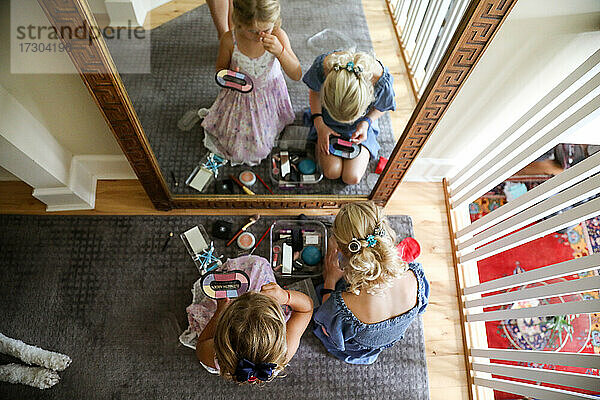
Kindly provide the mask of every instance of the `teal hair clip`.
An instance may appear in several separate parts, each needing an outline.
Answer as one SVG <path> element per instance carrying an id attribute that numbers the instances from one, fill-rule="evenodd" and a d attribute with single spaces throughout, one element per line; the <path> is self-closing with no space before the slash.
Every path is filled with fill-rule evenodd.
<path id="1" fill-rule="evenodd" d="M 377 244 L 377 240 L 374 235 L 368 235 L 366 239 L 367 245 L 367 247 L 373 247 Z"/>

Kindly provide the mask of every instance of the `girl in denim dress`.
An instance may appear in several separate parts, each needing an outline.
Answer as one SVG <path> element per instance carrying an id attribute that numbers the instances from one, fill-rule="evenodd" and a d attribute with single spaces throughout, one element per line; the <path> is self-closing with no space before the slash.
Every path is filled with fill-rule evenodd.
<path id="1" fill-rule="evenodd" d="M 303 81 L 309 88 L 310 117 L 312 124 L 309 139 L 317 141 L 316 154 L 326 179 L 340 179 L 349 185 L 359 184 L 367 168 L 370 158 L 376 158 L 380 147 L 377 141 L 379 130 L 378 120 L 386 111 L 395 109 L 393 78 L 388 69 L 371 55 L 363 52 L 335 51 L 318 56 L 304 76 Z M 331 135 L 359 145 L 361 150 L 358 156 L 352 159 L 343 159 L 330 153 L 329 142 Z"/>
<path id="2" fill-rule="evenodd" d="M 395 235 L 384 216 L 383 209 L 372 202 L 348 203 L 339 212 L 334 222 L 333 233 L 325 263 L 322 305 L 314 313 L 315 327 L 313 331 L 329 352 L 339 359 L 351 364 L 373 364 L 383 349 L 390 347 L 402 338 L 407 328 L 425 309 L 428 303 L 429 284 L 419 263 L 406 263 L 399 258 L 395 243 Z"/>

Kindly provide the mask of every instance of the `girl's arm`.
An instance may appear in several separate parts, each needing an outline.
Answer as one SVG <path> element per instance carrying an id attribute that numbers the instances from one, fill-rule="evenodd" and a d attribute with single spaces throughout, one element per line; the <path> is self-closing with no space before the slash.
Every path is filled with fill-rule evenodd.
<path id="1" fill-rule="evenodd" d="M 366 121 L 361 121 L 357 126 L 355 132 L 352 134 L 351 139 L 352 142 L 359 144 L 366 140 L 368 135 L 368 131 L 369 123 Z M 374 108 L 366 114 L 366 117 L 370 117 L 372 123 L 373 122 L 385 114 L 385 113 Z"/>
<path id="2" fill-rule="evenodd" d="M 317 132 L 317 139 L 318 137 L 317 147 L 320 152 L 327 155 L 329 154 L 329 139 L 330 135 L 339 136 L 339 134 L 329 128 L 324 122 L 322 117 L 320 115 L 314 119 L 314 125 Z M 309 102 L 310 106 L 311 114 L 322 114 L 322 109 L 319 92 L 314 91 L 311 89 L 309 89 Z"/>
<path id="3" fill-rule="evenodd" d="M 216 368 L 214 360 L 215 355 L 214 346 L 214 340 L 213 340 L 216 330 L 218 318 L 227 305 L 231 300 L 227 298 L 222 300 L 217 300 L 217 310 L 208 323 L 198 338 L 196 345 L 196 355 L 199 361 L 208 366 L 214 368 Z"/>
<path id="4" fill-rule="evenodd" d="M 280 27 L 273 30 L 272 35 L 266 34 L 262 34 L 263 47 L 277 57 L 285 73 L 292 79 L 296 81 L 300 80 L 302 76 L 302 72 L 300 63 L 293 51 L 287 34 Z"/>
<path id="5" fill-rule="evenodd" d="M 219 49 L 216 62 L 216 72 L 217 72 L 223 69 L 229 69 L 232 54 L 233 50 L 233 42 L 232 31 L 228 31 L 221 36 L 220 42 Z"/>
<path id="6" fill-rule="evenodd" d="M 284 290 L 276 283 L 270 283 L 261 287 L 261 292 L 274 298 L 279 304 L 291 306 L 292 314 L 286 325 L 287 358 L 286 362 L 289 362 L 298 349 L 301 337 L 310 322 L 313 311 L 313 303 L 311 298 L 300 292 L 292 290 Z"/>

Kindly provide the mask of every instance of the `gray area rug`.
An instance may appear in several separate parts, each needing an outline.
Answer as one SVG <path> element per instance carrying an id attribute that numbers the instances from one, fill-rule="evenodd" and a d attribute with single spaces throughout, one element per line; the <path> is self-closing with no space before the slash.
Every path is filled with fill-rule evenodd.
<path id="1" fill-rule="evenodd" d="M 46 349 L 62 352 L 72 357 L 72 365 L 61 373 L 61 380 L 54 388 L 43 390 L 0 382 L 0 399 L 336 399 L 428 399 L 428 384 L 422 322 L 418 320 L 408 329 L 403 340 L 384 352 L 375 364 L 368 366 L 348 365 L 330 356 L 309 329 L 303 336 L 298 352 L 287 369 L 287 376 L 260 388 L 236 385 L 206 372 L 197 362 L 193 350 L 179 345 L 178 336 L 187 326 L 185 307 L 191 303 L 191 286 L 199 275 L 178 234 L 200 223 L 209 230 L 216 219 L 230 220 L 236 229 L 246 223 L 248 217 L 160 216 L 0 216 L 0 276 L 2 283 L 0 287 L 0 332 Z M 413 234 L 410 217 L 398 216 L 390 219 L 400 239 Z M 263 218 L 250 230 L 256 234 L 262 233 L 275 218 Z M 266 255 L 268 243 L 263 241 L 256 254 Z M 0 364 L 19 361 L 0 354 Z M 176 235 L 162 252 L 169 231 Z M 225 241 L 215 240 L 215 246 L 222 252 Z M 231 246 L 229 255 L 237 255 L 237 251 Z"/>
<path id="2" fill-rule="evenodd" d="M 189 110 L 210 107 L 220 90 L 214 80 L 214 69 L 218 48 L 216 32 L 207 6 L 203 5 L 176 18 L 151 31 L 151 74 L 122 74 L 122 79 L 141 122 L 165 178 L 173 194 L 199 194 L 196 190 L 182 184 L 207 152 L 203 144 L 203 131 L 199 123 L 191 130 L 184 132 L 177 128 L 177 121 Z M 373 53 L 373 48 L 360 0 L 335 0 L 324 2 L 316 2 L 308 0 L 281 0 L 283 28 L 289 36 L 293 48 L 301 63 L 303 72 L 307 71 L 316 56 L 328 51 L 335 50 L 341 41 L 333 40 L 307 43 L 308 39 L 327 28 L 340 32 L 356 45 L 356 49 Z M 289 190 L 272 187 L 275 193 L 292 194 L 316 194 L 369 195 L 379 176 L 374 171 L 378 160 L 371 160 L 368 170 L 359 185 L 346 186 L 341 180 L 326 180 L 303 189 Z M 139 41 L 123 41 L 109 40 L 107 44 L 118 69 L 122 71 L 144 60 Z M 308 89 L 304 83 L 292 81 L 286 77 L 291 100 L 297 116 L 295 124 L 302 125 L 302 109 L 308 107 Z M 390 118 L 387 113 L 380 121 L 380 156 L 388 158 L 395 145 Z M 269 175 L 269 160 L 251 168 L 267 181 Z M 224 171 L 236 175 L 248 167 L 238 166 Z M 269 194 L 262 185 L 254 185 L 253 190 L 259 194 Z M 205 193 L 215 193 L 214 185 L 206 188 Z M 173 178 L 180 184 L 175 186 Z"/>

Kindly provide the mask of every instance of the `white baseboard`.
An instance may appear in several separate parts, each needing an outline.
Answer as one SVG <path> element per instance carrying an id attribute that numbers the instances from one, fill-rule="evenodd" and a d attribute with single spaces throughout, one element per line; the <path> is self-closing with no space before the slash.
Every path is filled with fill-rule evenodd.
<path id="1" fill-rule="evenodd" d="M 137 179 L 125 156 L 113 155 L 77 155 L 72 158 L 69 175 L 69 186 L 49 188 L 38 188 L 33 191 L 33 196 L 46 204 L 48 212 L 59 211 L 94 209 L 95 205 L 97 181 L 99 179 Z"/>

